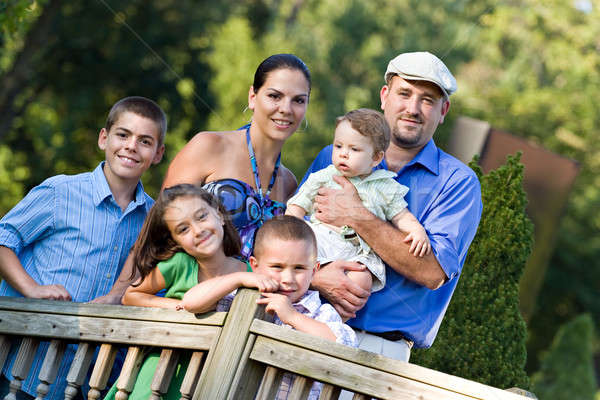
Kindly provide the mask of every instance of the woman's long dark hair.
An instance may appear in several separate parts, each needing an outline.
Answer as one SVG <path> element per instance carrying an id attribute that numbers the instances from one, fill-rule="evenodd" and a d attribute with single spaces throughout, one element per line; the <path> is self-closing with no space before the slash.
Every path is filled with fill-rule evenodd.
<path id="1" fill-rule="evenodd" d="M 134 270 L 130 279 L 134 279 L 136 269 L 141 277 L 140 282 L 155 268 L 158 262 L 171 258 L 176 252 L 183 251 L 179 245 L 173 239 L 164 218 L 165 211 L 174 200 L 184 197 L 196 197 L 201 199 L 218 211 L 223 216 L 224 226 L 223 248 L 226 256 L 240 255 L 241 245 L 240 238 L 227 213 L 216 197 L 199 186 L 190 184 L 179 184 L 163 190 L 147 216 L 133 249 Z"/>

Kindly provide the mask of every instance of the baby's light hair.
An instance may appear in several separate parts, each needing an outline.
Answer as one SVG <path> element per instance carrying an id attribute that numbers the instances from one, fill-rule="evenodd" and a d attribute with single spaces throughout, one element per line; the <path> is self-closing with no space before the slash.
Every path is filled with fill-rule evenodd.
<path id="1" fill-rule="evenodd" d="M 364 108 L 353 110 L 336 119 L 336 128 L 342 121 L 348 121 L 353 129 L 362 135 L 370 139 L 374 149 L 374 154 L 386 151 L 389 145 L 391 132 L 390 128 L 383 114 L 375 110 Z"/>

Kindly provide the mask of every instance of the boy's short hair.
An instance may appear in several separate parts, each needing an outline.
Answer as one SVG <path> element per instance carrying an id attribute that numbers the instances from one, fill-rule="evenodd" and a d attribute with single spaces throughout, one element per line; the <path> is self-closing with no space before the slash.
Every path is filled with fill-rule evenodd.
<path id="1" fill-rule="evenodd" d="M 315 234 L 310 226 L 302 220 L 296 217 L 289 215 L 279 215 L 267 221 L 258 229 L 255 240 L 254 251 L 255 256 L 259 257 L 264 247 L 268 247 L 271 243 L 269 243 L 272 238 L 288 241 L 296 240 L 301 241 L 305 241 L 309 243 L 315 257 L 317 253 L 317 246 Z"/>
<path id="2" fill-rule="evenodd" d="M 131 112 L 151 120 L 159 127 L 159 146 L 163 145 L 167 127 L 167 119 L 166 115 L 160 106 L 153 101 L 147 98 L 139 96 L 130 96 L 117 101 L 112 107 L 108 115 L 105 128 L 108 132 L 113 125 L 124 112 Z"/>
<path id="3" fill-rule="evenodd" d="M 385 152 L 389 145 L 391 132 L 390 128 L 383 114 L 375 110 L 363 108 L 359 109 L 353 110 L 336 119 L 336 128 L 342 121 L 348 121 L 351 125 L 351 127 L 362 135 L 370 138 L 374 148 L 374 153 Z"/>

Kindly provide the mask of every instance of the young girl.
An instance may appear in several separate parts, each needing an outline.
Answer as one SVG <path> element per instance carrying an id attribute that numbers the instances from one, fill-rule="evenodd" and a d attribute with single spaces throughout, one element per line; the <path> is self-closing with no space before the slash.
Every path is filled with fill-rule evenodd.
<path id="1" fill-rule="evenodd" d="M 140 276 L 136 283 L 128 288 L 122 300 L 123 305 L 183 309 L 181 301 L 185 293 L 200 282 L 224 275 L 236 277 L 246 287 L 253 287 L 265 292 L 277 290 L 279 285 L 275 280 L 262 275 L 249 272 L 246 264 L 235 257 L 240 253 L 240 239 L 230 220 L 224 217 L 225 213 L 221 205 L 210 193 L 196 185 L 182 184 L 163 190 L 155 204 L 149 212 L 133 250 L 135 267 Z M 158 353 L 152 353 L 146 358 L 129 399 L 147 399 L 151 395 L 150 386 L 159 357 Z M 180 398 L 179 388 L 184 375 L 188 360 L 183 360 L 178 367 L 165 398 Z M 204 303 L 202 309 L 190 309 L 194 312 L 203 312 L 212 310 L 225 311 L 231 299 L 226 299 L 219 304 L 222 296 L 209 304 Z M 115 384 L 107 394 L 106 399 L 113 399 L 117 391 Z M 167 290 L 164 297 L 155 295 L 163 289 Z"/>

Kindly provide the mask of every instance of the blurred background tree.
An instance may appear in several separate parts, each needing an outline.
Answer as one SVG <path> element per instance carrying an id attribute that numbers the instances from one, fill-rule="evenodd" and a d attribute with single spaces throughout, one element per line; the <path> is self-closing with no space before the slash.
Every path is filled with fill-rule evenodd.
<path id="1" fill-rule="evenodd" d="M 449 116 L 436 134 L 436 141 L 443 147 L 456 116 L 463 114 L 488 121 L 495 127 L 536 141 L 551 150 L 578 160 L 582 167 L 558 234 L 556 248 L 529 325 L 528 373 L 537 371 L 541 352 L 548 348 L 560 324 L 588 310 L 598 328 L 600 317 L 600 216 L 596 211 L 600 205 L 600 143 L 597 139 L 600 69 L 600 3 L 596 0 L 508 0 L 409 0 L 402 2 L 383 0 L 226 0 L 217 2 L 116 0 L 7 0 L 0 3 L 0 213 L 6 212 L 32 187 L 51 175 L 91 170 L 102 158 L 95 141 L 112 103 L 125 95 L 142 95 L 155 99 L 169 115 L 166 159 L 143 180 L 149 193 L 156 195 L 169 161 L 190 137 L 202 129 L 235 129 L 250 119 L 250 112 L 243 113 L 254 71 L 259 61 L 275 52 L 293 52 L 305 60 L 313 75 L 313 88 L 308 114 L 309 127 L 293 136 L 284 149 L 284 162 L 300 178 L 318 150 L 331 141 L 335 117 L 356 106 L 379 109 L 379 94 L 387 61 L 402 51 L 429 50 L 442 58 L 457 77 L 459 86 Z"/>

